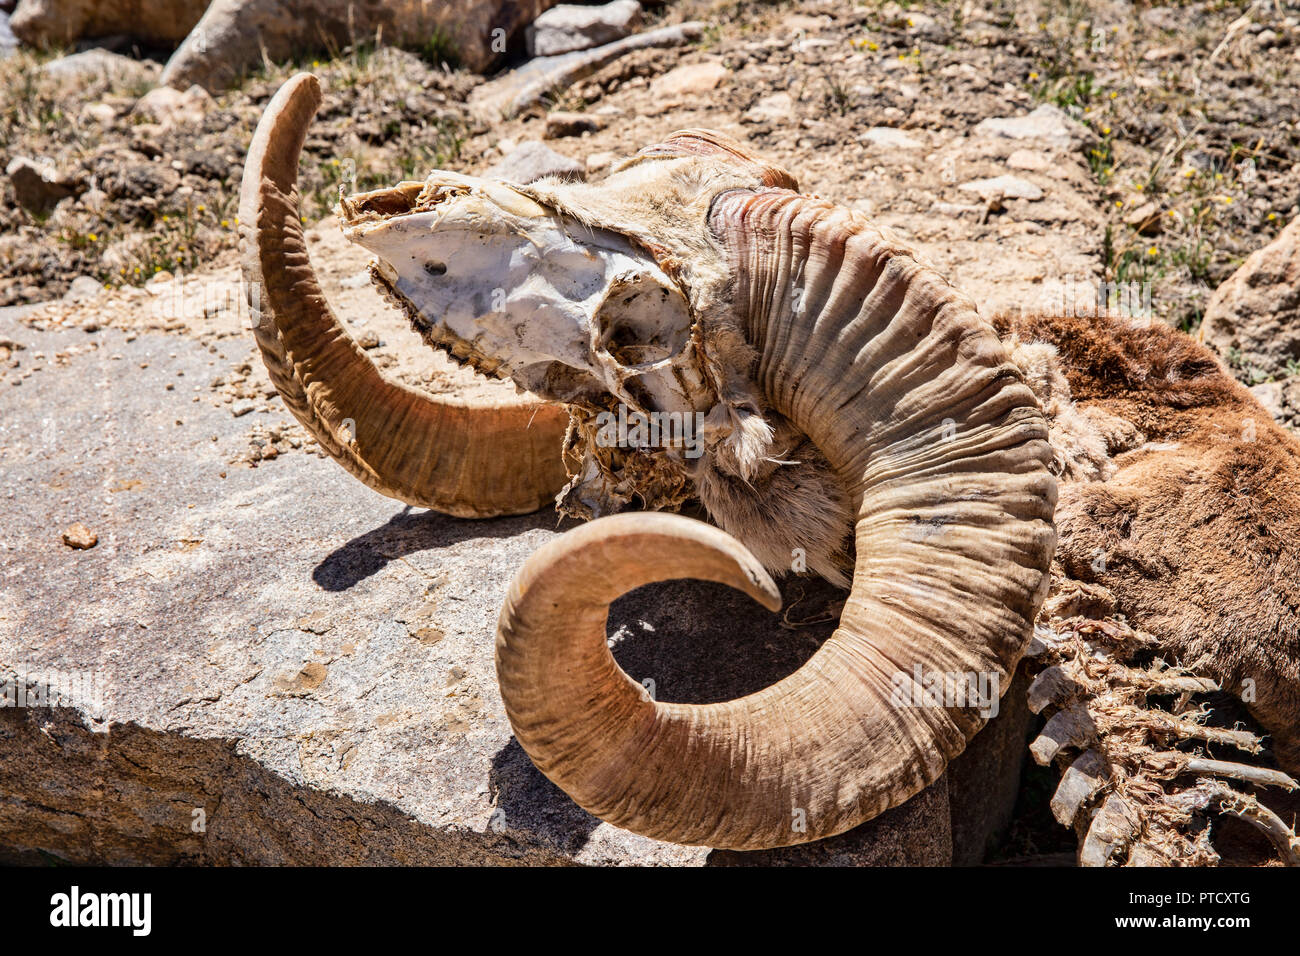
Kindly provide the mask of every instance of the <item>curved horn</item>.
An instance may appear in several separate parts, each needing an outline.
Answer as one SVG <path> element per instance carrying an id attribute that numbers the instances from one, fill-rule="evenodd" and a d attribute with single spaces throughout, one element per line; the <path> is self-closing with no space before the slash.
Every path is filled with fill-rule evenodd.
<path id="1" fill-rule="evenodd" d="M 298 160 L 307 129 L 322 99 L 318 80 L 310 74 L 297 74 L 278 91 L 260 121 L 247 156 L 240 201 L 242 269 L 257 340 L 270 376 L 286 405 L 334 459 L 373 490 L 405 502 L 462 517 L 483 517 L 531 512 L 551 500 L 566 480 L 560 453 L 568 416 L 558 407 L 518 401 L 513 395 L 490 402 L 435 398 L 385 379 L 340 323 L 320 287 L 307 254 L 296 186 Z"/>
<path id="2" fill-rule="evenodd" d="M 496 669 L 515 735 L 539 768 L 589 811 L 618 826 L 667 841 L 741 849 L 781 846 L 838 834 L 906 800 L 934 781 L 985 722 L 978 706 L 943 706 L 925 694 L 926 676 L 980 680 L 1000 693 L 1031 635 L 1056 538 L 1050 521 L 1056 496 L 1045 420 L 993 331 L 949 285 L 857 216 L 824 202 L 775 189 L 724 193 L 715 200 L 709 226 L 728 254 L 734 290 L 735 317 L 760 353 L 754 376 L 771 403 L 815 440 L 851 493 L 857 517 L 855 578 L 837 631 L 797 672 L 758 693 L 710 705 L 663 704 L 646 699 L 615 662 L 606 643 L 607 606 L 619 595 L 646 582 L 692 576 L 730 583 L 763 600 L 775 596 L 753 558 L 723 532 L 680 517 L 635 514 L 600 520 L 559 538 L 529 558 L 510 591 L 499 622 Z"/>

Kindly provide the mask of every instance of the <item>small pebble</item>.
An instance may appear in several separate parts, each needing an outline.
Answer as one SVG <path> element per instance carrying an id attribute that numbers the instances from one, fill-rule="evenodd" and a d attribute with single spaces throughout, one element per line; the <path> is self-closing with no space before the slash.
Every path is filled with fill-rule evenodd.
<path id="1" fill-rule="evenodd" d="M 79 522 L 71 525 L 63 532 L 62 539 L 65 545 L 74 549 L 83 550 L 93 548 L 98 542 L 97 534 Z"/>

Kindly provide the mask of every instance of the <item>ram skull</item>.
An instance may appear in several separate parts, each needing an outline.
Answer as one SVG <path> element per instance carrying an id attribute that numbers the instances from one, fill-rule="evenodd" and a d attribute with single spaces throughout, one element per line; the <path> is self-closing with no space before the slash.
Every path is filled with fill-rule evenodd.
<path id="1" fill-rule="evenodd" d="M 1048 580 L 1054 502 L 1063 536 L 1039 628 L 1068 645 L 1084 604 L 1102 616 L 1089 633 L 1130 634 L 1241 694 L 1288 770 L 1300 766 L 1300 624 L 1292 596 L 1300 564 L 1300 464 L 1296 444 L 1199 344 L 1155 322 L 1031 313 L 995 317 L 998 333 L 906 247 L 855 214 L 798 193 L 793 177 L 715 133 L 687 130 L 640 151 L 599 184 L 499 183 L 446 172 L 342 200 L 346 235 L 374 252 L 373 279 L 431 345 L 482 374 L 513 380 L 521 397 L 476 403 L 431 397 L 388 383 L 353 344 L 325 302 L 306 256 L 294 185 L 298 152 L 320 94 L 314 78 L 298 76 L 272 101 L 250 149 L 240 210 L 258 342 L 285 402 L 343 465 L 379 492 L 455 514 L 478 516 L 531 510 L 558 493 L 560 510 L 597 520 L 546 545 L 518 573 L 499 621 L 497 659 L 502 696 L 518 738 L 540 768 L 589 810 L 618 825 L 674 841 L 753 849 L 834 835 L 906 799 L 937 777 L 988 715 L 983 696 L 933 707 L 917 682 L 937 676 L 999 686 L 1022 654 Z M 838 631 L 800 671 L 741 700 L 705 706 L 658 705 L 618 668 L 604 640 L 608 603 L 640 583 L 690 576 L 733 584 L 771 607 L 779 602 L 768 572 L 809 569 L 851 588 Z M 1194 835 L 1170 836 L 1209 797 L 1249 810 L 1249 797 L 1174 780 L 1195 772 L 1295 786 L 1286 774 L 1167 751 L 1171 726 L 1190 742 L 1214 738 L 1258 750 L 1258 738 L 1114 704 L 1128 698 L 1092 684 L 1082 704 L 1066 682 L 1045 698 L 1048 668 L 1030 698 L 1096 713 L 1102 736 L 1078 759 L 1112 764 L 1110 805 L 1134 809 L 1134 859 L 1205 858 Z M 1143 672 L 1118 667 L 1119 679 L 1161 686 L 1164 663 Z M 661 513 L 698 500 L 715 526 Z M 1096 829 L 1091 827 L 1082 857 L 1108 861 Z M 1294 859 L 1289 833 L 1250 813 Z M 1146 771 L 1133 764 L 1138 738 L 1149 741 Z M 1071 790 L 1076 822 L 1090 813 Z M 659 513 L 615 514 L 633 504 Z M 1117 611 L 1156 635 L 1142 637 Z"/>

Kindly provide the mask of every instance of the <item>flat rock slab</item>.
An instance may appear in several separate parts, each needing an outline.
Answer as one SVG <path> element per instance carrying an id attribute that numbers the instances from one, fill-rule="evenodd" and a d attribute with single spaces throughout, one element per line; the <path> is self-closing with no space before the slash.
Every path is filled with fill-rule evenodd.
<path id="1" fill-rule="evenodd" d="M 215 346 L 161 332 L 33 330 L 16 309 L 0 315 L 0 337 L 21 344 L 23 362 L 96 343 L 25 378 L 0 381 L 0 445 L 4 445 L 0 685 L 57 695 L 59 706 L 0 707 L 0 859 L 29 862 L 52 858 L 87 863 L 528 863 L 532 864 L 945 863 L 953 857 L 945 779 L 906 805 L 832 842 L 751 856 L 657 843 L 599 822 L 541 776 L 514 740 L 496 689 L 492 652 L 496 618 L 510 578 L 528 554 L 563 530 L 551 513 L 475 523 L 411 509 L 369 492 L 331 462 L 300 451 L 252 466 L 236 464 L 252 419 L 273 425 L 288 418 L 277 399 L 243 417 L 193 397 L 220 366 Z M 795 669 L 827 637 L 831 624 L 791 629 L 740 594 L 699 582 L 673 582 L 636 591 L 611 612 L 611 636 L 620 664 L 638 680 L 653 679 L 659 699 L 707 702 L 757 690 Z M 792 580 L 783 585 L 793 620 L 821 617 L 838 594 L 823 585 Z M 87 551 L 67 547 L 61 535 L 79 521 L 99 538 Z"/>
<path id="2" fill-rule="evenodd" d="M 702 34 L 703 24 L 694 21 L 643 32 L 596 47 L 552 56 L 540 56 L 475 88 L 469 99 L 469 105 L 472 111 L 489 123 L 515 116 L 557 89 L 562 89 L 626 55 L 638 50 L 678 46 L 697 38 Z"/>

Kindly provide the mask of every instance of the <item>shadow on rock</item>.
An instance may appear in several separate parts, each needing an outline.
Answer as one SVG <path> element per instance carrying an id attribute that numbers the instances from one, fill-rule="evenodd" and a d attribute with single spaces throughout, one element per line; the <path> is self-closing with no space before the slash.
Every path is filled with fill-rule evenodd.
<path id="1" fill-rule="evenodd" d="M 489 775 L 489 785 L 496 798 L 496 807 L 500 815 L 493 815 L 493 826 L 501 825 L 507 833 L 525 831 L 546 845 L 554 846 L 559 853 L 571 858 L 581 850 L 601 821 L 581 808 L 565 793 L 538 770 L 516 740 L 512 738 L 493 758 Z"/>
<path id="2" fill-rule="evenodd" d="M 781 584 L 786 603 L 783 614 L 772 614 L 742 594 L 723 585 L 686 580 L 649 585 L 626 594 L 611 607 L 608 628 L 617 662 L 637 681 L 653 681 L 656 698 L 668 702 L 712 703 L 750 694 L 781 679 L 801 666 L 833 631 L 845 593 L 818 580 L 789 579 Z M 539 772 L 514 738 L 493 758 L 490 779 L 507 831 L 524 830 L 569 856 L 578 853 L 600 822 Z"/>
<path id="3" fill-rule="evenodd" d="M 721 584 L 685 580 L 664 582 L 639 588 L 616 601 L 610 610 L 608 631 L 613 641 L 612 651 L 620 666 L 634 679 L 646 685 L 657 700 L 675 703 L 716 703 L 757 692 L 796 671 L 834 631 L 846 594 L 817 578 L 786 578 L 779 583 L 783 599 L 782 612 L 772 614 L 741 593 Z"/>
<path id="4" fill-rule="evenodd" d="M 189 737 L 183 733 L 158 731 L 132 723 L 90 724 L 72 707 L 0 709 L 0 792 L 6 795 L 0 810 L 0 865 L 68 863 L 87 865 L 398 865 L 411 866 L 486 865 L 503 863 L 562 864 L 569 861 L 546 846 L 520 843 L 507 834 L 422 822 L 389 801 L 356 799 L 286 778 L 237 751 L 239 740 Z M 196 810 L 204 810 L 205 827 L 197 833 L 192 825 Z"/>
<path id="5" fill-rule="evenodd" d="M 409 505 L 395 514 L 386 523 L 351 540 L 327 556 L 312 572 L 313 581 L 326 591 L 344 591 L 380 571 L 391 561 L 419 552 L 448 546 L 476 538 L 508 538 L 536 528 L 556 529 L 556 516 L 548 510 L 523 516 L 484 520 L 461 519 L 426 510 L 413 510 Z M 571 523 L 566 522 L 559 527 L 566 527 Z"/>

